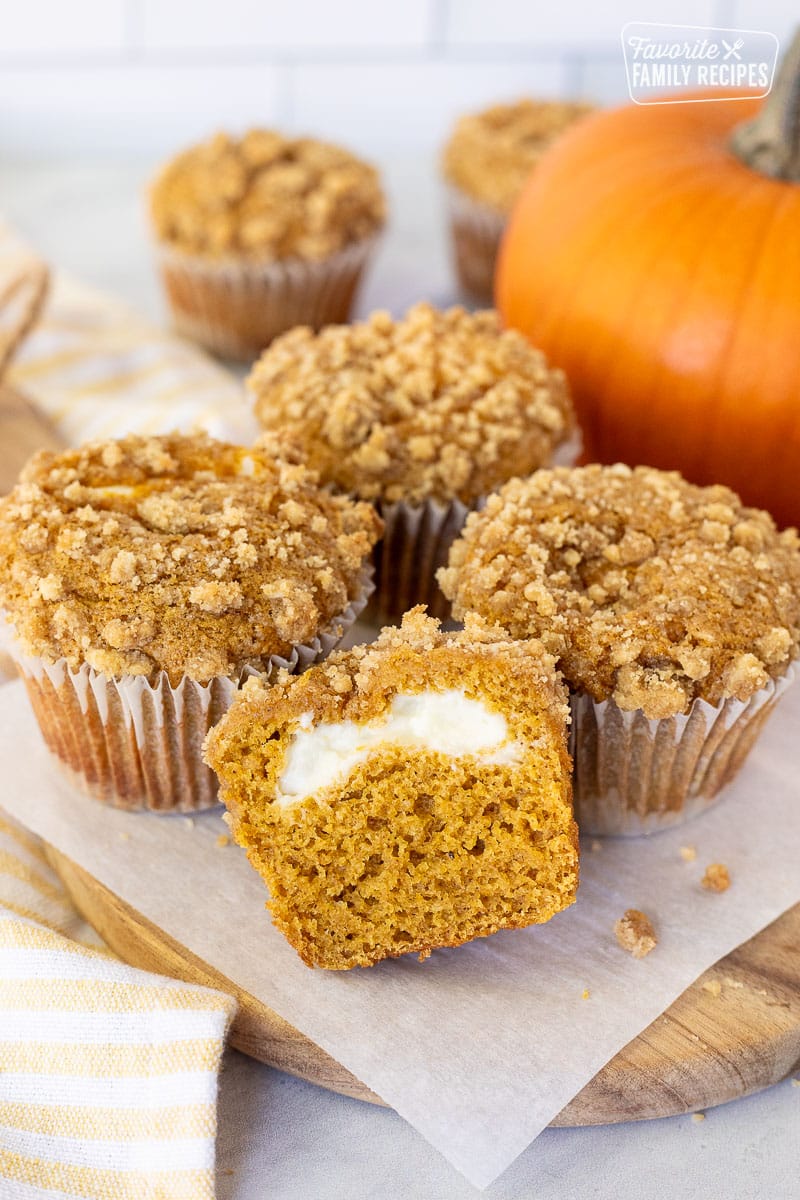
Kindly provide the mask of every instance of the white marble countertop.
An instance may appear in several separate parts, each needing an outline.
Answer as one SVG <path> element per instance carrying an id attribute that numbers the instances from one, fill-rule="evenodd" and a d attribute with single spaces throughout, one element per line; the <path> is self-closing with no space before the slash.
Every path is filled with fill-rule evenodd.
<path id="1" fill-rule="evenodd" d="M 480 1195 L 394 1113 L 340 1097 L 277 1072 L 232 1051 L 227 1054 L 221 1083 L 218 1164 L 218 1200 L 469 1200 Z M 726 1200 L 795 1200 L 800 1194 L 800 1087 L 788 1080 L 762 1093 L 709 1111 L 702 1122 L 685 1116 L 640 1123 L 571 1130 L 547 1130 L 484 1195 L 489 1200 Z M 164 314 L 153 270 L 143 214 L 142 190 L 151 168 L 146 164 L 52 166 L 30 164 L 0 167 L 0 213 L 16 225 L 53 265 L 116 294 L 157 320 Z M 359 302 L 359 312 L 382 306 L 398 312 L 420 297 L 444 304 L 455 298 L 442 231 L 442 201 L 429 163 L 408 159 L 388 172 L 394 219 Z"/>

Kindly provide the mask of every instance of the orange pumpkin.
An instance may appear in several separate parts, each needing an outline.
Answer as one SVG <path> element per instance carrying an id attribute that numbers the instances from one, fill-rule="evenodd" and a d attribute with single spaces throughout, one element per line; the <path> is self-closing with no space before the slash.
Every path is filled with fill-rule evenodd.
<path id="1" fill-rule="evenodd" d="M 738 132 L 740 153 L 761 166 L 757 171 L 730 148 L 734 127 L 761 110 L 753 99 L 620 108 L 593 115 L 568 132 L 540 163 L 513 213 L 502 248 L 496 284 L 497 304 L 506 322 L 524 331 L 569 376 L 584 434 L 585 460 L 622 461 L 679 469 L 697 483 L 723 482 L 738 490 L 746 502 L 770 509 L 780 524 L 800 524 L 800 184 L 761 173 L 781 159 L 783 173 L 799 178 L 800 151 L 786 142 L 786 104 L 797 103 L 796 90 L 786 88 L 785 73 L 759 119 Z M 794 68 L 800 68 L 800 48 L 794 47 Z"/>

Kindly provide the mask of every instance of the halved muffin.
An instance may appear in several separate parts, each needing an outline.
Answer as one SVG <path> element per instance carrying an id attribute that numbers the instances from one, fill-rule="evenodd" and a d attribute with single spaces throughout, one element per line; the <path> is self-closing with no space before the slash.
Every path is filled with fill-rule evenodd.
<path id="1" fill-rule="evenodd" d="M 514 642 L 475 619 L 462 632 L 445 635 L 421 607 L 406 615 L 400 628 L 385 628 L 374 644 L 340 652 L 299 678 L 283 677 L 272 688 L 249 680 L 230 710 L 206 741 L 206 759 L 220 775 L 222 797 L 231 812 L 233 833 L 269 887 L 274 921 L 307 964 L 344 970 L 413 951 L 425 958 L 434 947 L 455 945 L 504 929 L 544 922 L 575 900 L 578 852 L 572 809 L 565 692 L 551 658 L 537 641 Z"/>

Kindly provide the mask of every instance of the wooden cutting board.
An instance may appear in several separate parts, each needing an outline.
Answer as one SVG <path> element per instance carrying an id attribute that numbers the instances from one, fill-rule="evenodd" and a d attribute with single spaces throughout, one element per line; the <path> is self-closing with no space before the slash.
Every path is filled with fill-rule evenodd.
<path id="1" fill-rule="evenodd" d="M 63 446 L 49 420 L 21 393 L 0 382 L 0 495 L 6 494 L 14 485 L 21 467 L 37 449 L 57 449 Z"/>
<path id="2" fill-rule="evenodd" d="M 60 449 L 63 445 L 48 418 L 35 407 L 25 396 L 0 381 L 0 496 L 4 495 L 14 487 L 20 469 L 32 454 L 39 449 Z M 16 677 L 16 670 L 11 659 L 4 651 L 0 649 L 0 682 L 5 677 Z"/>
<path id="3" fill-rule="evenodd" d="M 704 974 L 667 1011 L 622 1050 L 560 1113 L 553 1125 L 581 1126 L 666 1116 L 716 1105 L 764 1088 L 787 1076 L 800 1065 L 800 909 L 798 905 Z M 331 1090 L 376 1104 L 382 1101 L 346 1069 L 263 1004 L 171 938 L 53 847 L 48 855 L 80 912 L 120 957 L 130 964 L 233 993 L 241 1005 L 230 1036 L 231 1043 L 247 1055 Z"/>
<path id="4" fill-rule="evenodd" d="M 776 1083 L 800 1066 L 800 909 L 799 905 L 702 975 L 669 1009 L 613 1059 L 556 1118 L 553 1125 L 588 1125 L 664 1116 L 700 1109 L 736 1098 Z M 188 951 L 59 852 L 50 847 L 49 855 L 78 909 L 122 959 L 134 965 L 235 993 L 241 1006 L 231 1034 L 231 1043 L 248 1055 L 337 1092 L 376 1103 L 382 1101 L 348 1071 L 271 1010 Z M 22 395 L 0 385 L 0 495 L 12 486 L 20 466 L 36 448 L 57 448 L 60 442 L 47 421 Z"/>

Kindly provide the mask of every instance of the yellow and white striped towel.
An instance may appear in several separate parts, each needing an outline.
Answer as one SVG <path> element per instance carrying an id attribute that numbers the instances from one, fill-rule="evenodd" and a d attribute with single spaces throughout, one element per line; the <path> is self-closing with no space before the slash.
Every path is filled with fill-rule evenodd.
<path id="1" fill-rule="evenodd" d="M 78 1197 L 104 1200 L 213 1200 L 217 1080 L 226 1033 L 236 1002 L 224 994 L 133 969 L 113 958 L 76 914 L 37 841 L 5 817 L 0 817 L 0 1195 L 5 1200 Z"/>
<path id="2" fill-rule="evenodd" d="M 15 355 L 5 380 L 31 397 L 50 418 L 63 441 L 70 445 L 95 438 L 116 437 L 132 432 L 146 434 L 202 429 L 220 438 L 249 443 L 257 434 L 257 427 L 245 399 L 242 383 L 190 343 L 162 330 L 133 313 L 122 302 L 57 274 L 51 281 L 50 293 L 34 328 Z M 15 320 L 21 321 L 20 306 L 31 291 L 43 266 L 29 247 L 0 218 L 0 367 L 2 371 L 3 295 L 19 295 L 20 305 L 8 305 Z"/>
<path id="3" fill-rule="evenodd" d="M 226 1034 L 236 1001 L 224 994 L 133 969 L 114 958 L 74 910 L 39 842 L 0 812 L 0 1199 L 5 1200 L 213 1200 L 217 1079 Z M 222 437 L 248 441 L 252 431 L 240 384 L 194 348 L 147 325 L 116 302 L 80 286 L 55 279 L 43 314 L 6 377 L 47 411 L 66 443 L 129 432 L 155 433 L 173 429 L 204 428 Z M 0 318 L 0 361 L 31 314 L 41 294 L 41 263 L 0 221 L 0 301 L 12 295 L 16 309 L 7 329 Z M 17 286 L 24 276 L 30 287 Z"/>

